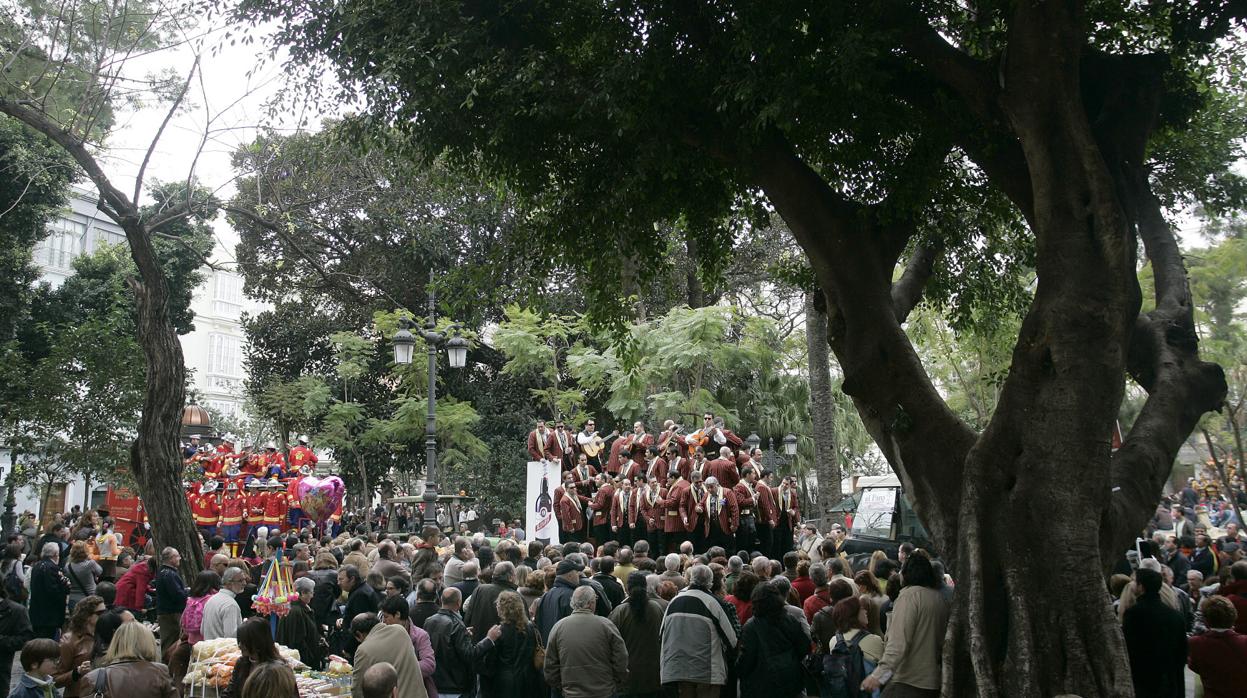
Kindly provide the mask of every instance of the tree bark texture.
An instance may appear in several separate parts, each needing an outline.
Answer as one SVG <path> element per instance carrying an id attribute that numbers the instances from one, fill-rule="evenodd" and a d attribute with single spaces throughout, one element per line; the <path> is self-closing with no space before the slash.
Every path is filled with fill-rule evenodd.
<path id="1" fill-rule="evenodd" d="M 131 448 L 131 467 L 151 527 L 157 553 L 169 546 L 182 553 L 181 573 L 190 580 L 203 567 L 202 545 L 182 488 L 183 464 L 177 445 L 185 399 L 185 369 L 183 353 L 168 312 L 168 288 L 161 264 L 151 243 L 151 230 L 190 211 L 166 211 L 156 220 L 144 220 L 138 206 L 113 185 L 82 140 L 33 107 L 10 99 L 0 99 L 0 109 L 50 138 L 73 157 L 100 192 L 99 208 L 124 230 L 139 277 L 130 281 L 137 305 L 137 338 L 144 353 L 146 368 L 144 402 L 136 440 Z"/>
<path id="2" fill-rule="evenodd" d="M 841 473 L 838 457 L 838 448 L 830 371 L 827 317 L 821 291 L 816 290 L 805 294 L 805 316 L 810 395 L 810 408 L 814 446 L 814 469 L 818 480 L 817 495 L 815 499 L 824 531 L 834 522 L 830 509 L 841 500 Z"/>
<path id="3" fill-rule="evenodd" d="M 804 249 L 827 300 L 829 343 L 844 371 L 844 388 L 905 487 L 957 582 L 954 611 L 944 646 L 944 696 L 1130 696 L 1133 692 L 1123 641 L 1105 590 L 1104 575 L 1153 513 L 1177 450 L 1203 413 L 1218 407 L 1227 391 L 1220 367 L 1199 360 L 1186 277 L 1176 241 L 1148 187 L 1144 150 L 1155 121 L 1164 65 L 1153 58 L 1113 59 L 1097 56 L 1084 46 L 1081 7 L 1075 2 L 1016 4 L 1010 24 L 1008 60 L 1000 65 L 977 61 L 951 47 L 924 22 L 907 38 L 907 51 L 1007 146 L 986 152 L 964 148 L 1025 214 L 1036 240 L 1037 289 L 1020 331 L 996 412 L 980 435 L 950 412 L 927 376 L 901 325 L 925 279 L 922 267 L 939 256 L 912 243 L 914 227 L 877 214 L 880 209 L 843 200 L 799 158 L 782 133 L 773 133 L 749 156 L 749 170 Z M 1111 452 L 1111 436 L 1128 372 L 1150 395 L 1121 450 Z M 1141 240 L 1156 273 L 1156 311 L 1143 315 L 1136 273 L 1136 243 Z M 909 264 L 897 284 L 891 281 L 908 245 Z M 1109 96 L 1088 106 L 1083 96 L 1092 90 Z"/>

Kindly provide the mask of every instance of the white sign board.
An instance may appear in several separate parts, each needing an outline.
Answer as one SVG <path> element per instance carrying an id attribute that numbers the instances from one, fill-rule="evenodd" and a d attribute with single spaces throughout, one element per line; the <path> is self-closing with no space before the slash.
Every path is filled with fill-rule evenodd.
<path id="1" fill-rule="evenodd" d="M 553 489 L 558 487 L 561 470 L 559 464 L 548 461 L 530 461 L 527 465 L 525 508 L 526 512 L 525 528 L 528 540 L 539 540 L 556 545 L 560 544 L 558 523 L 555 516 L 553 502 Z"/>

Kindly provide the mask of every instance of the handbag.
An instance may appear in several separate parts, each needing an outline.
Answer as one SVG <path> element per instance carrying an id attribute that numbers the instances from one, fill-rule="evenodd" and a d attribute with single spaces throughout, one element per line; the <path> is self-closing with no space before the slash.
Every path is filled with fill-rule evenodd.
<path id="1" fill-rule="evenodd" d="M 546 650 L 542 643 L 540 633 L 534 629 L 535 643 L 532 659 L 533 667 L 540 672 L 544 669 Z"/>
<path id="2" fill-rule="evenodd" d="M 94 684 L 94 698 L 108 698 L 107 679 L 107 668 L 100 668 L 97 672 Z"/>

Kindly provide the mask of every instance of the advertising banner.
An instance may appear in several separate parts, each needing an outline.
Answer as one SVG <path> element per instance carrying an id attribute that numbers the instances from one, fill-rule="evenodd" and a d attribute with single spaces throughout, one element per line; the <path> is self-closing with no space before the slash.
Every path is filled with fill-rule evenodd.
<path id="1" fill-rule="evenodd" d="M 547 461 L 529 461 L 527 467 L 525 507 L 526 513 L 525 527 L 528 540 L 536 539 L 549 544 L 559 544 L 559 529 L 553 506 L 553 489 L 558 486 L 561 469 L 558 464 Z"/>

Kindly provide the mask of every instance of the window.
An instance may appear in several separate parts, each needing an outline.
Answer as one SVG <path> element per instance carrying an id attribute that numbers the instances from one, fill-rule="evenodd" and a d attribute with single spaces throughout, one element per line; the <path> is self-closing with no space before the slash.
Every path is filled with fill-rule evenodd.
<path id="1" fill-rule="evenodd" d="M 223 273 L 216 273 L 215 277 L 214 290 L 214 311 L 219 315 L 231 316 L 235 317 L 240 315 L 244 296 L 242 292 L 243 282 L 241 277 L 233 274 Z"/>
<path id="2" fill-rule="evenodd" d="M 210 334 L 209 339 L 208 364 L 208 373 L 224 376 L 239 378 L 243 377 L 242 366 L 242 344 L 240 338 L 221 334 Z"/>
<path id="3" fill-rule="evenodd" d="M 125 236 L 120 232 L 109 230 L 97 224 L 93 229 L 94 233 L 95 245 L 93 249 L 99 249 L 105 245 L 113 246 L 125 243 Z"/>
<path id="4" fill-rule="evenodd" d="M 43 243 L 43 255 L 42 260 L 49 267 L 60 269 L 68 269 L 76 256 L 83 252 L 86 238 L 86 224 L 65 218 L 58 218 L 51 222 L 49 235 Z"/>

